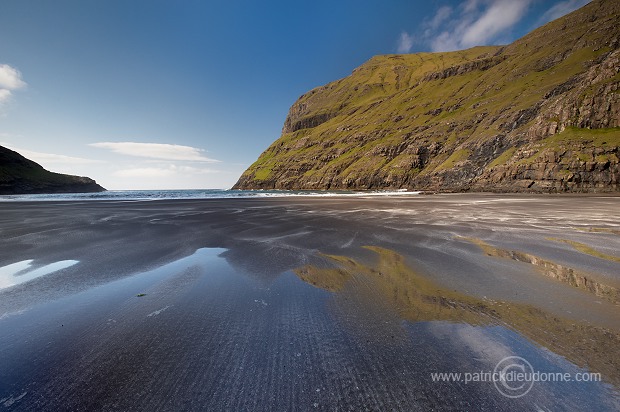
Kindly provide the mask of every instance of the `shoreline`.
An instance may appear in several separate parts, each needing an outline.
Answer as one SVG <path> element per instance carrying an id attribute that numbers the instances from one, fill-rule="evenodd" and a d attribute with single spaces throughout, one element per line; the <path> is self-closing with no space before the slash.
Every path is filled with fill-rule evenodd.
<path id="1" fill-rule="evenodd" d="M 412 191 L 399 189 L 355 190 L 284 190 L 252 189 L 247 190 L 235 189 L 171 189 L 169 190 L 108 190 L 104 192 L 82 193 L 51 193 L 0 195 L 0 203 L 29 202 L 84 201 L 127 200 L 125 201 L 178 200 L 241 199 L 264 198 L 322 198 L 326 197 L 361 198 L 370 198 L 377 197 L 394 198 L 416 196 L 468 195 L 477 196 L 502 196 L 506 197 L 519 196 L 553 196 L 576 197 L 620 197 L 620 192 L 614 191 L 588 192 L 544 192 L 458 191 L 428 191 L 420 190 Z"/>

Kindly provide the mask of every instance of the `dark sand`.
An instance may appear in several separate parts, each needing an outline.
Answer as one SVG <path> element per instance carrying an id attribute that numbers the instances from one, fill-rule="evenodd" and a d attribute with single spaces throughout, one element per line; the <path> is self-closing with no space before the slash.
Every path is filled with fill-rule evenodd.
<path id="1" fill-rule="evenodd" d="M 620 410 L 620 197 L 540 196 L 474 194 L 378 198 L 316 198 L 0 203 L 0 410 L 281 410 Z M 504 397 L 492 382 L 432 382 L 432 372 L 489 373 L 506 356 L 521 356 L 538 372 L 600 373 L 602 382 L 536 382 L 526 395 L 515 398 Z"/>

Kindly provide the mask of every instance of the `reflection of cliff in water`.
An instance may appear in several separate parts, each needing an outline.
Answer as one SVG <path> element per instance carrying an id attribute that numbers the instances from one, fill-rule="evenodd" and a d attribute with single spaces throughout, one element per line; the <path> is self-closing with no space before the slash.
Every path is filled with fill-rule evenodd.
<path id="1" fill-rule="evenodd" d="M 569 285 L 591 293 L 597 296 L 608 300 L 614 303 L 620 303 L 620 290 L 615 287 L 594 279 L 592 275 L 579 272 L 578 270 L 553 262 L 525 252 L 496 248 L 477 238 L 471 238 L 459 237 L 459 238 L 478 245 L 487 256 L 511 259 L 520 262 L 532 264 L 538 268 L 542 274 Z M 586 245 L 561 239 L 549 239 L 584 247 L 586 247 Z M 600 254 L 594 256 L 605 258 L 611 260 L 615 258 L 607 255 Z"/>
<path id="2" fill-rule="evenodd" d="M 512 328 L 534 342 L 547 348 L 579 366 L 602 374 L 606 380 L 620 387 L 620 332 L 588 324 L 557 317 L 530 305 L 479 298 L 448 289 L 421 275 L 407 265 L 404 257 L 390 250 L 377 247 L 365 247 L 376 253 L 377 259 L 373 265 L 366 265 L 357 260 L 343 256 L 325 255 L 334 267 L 320 267 L 308 265 L 294 270 L 298 277 L 309 284 L 338 293 L 359 281 L 371 284 L 382 304 L 389 304 L 400 317 L 412 322 L 429 321 L 446 321 L 467 323 L 473 325 L 499 325 Z"/>

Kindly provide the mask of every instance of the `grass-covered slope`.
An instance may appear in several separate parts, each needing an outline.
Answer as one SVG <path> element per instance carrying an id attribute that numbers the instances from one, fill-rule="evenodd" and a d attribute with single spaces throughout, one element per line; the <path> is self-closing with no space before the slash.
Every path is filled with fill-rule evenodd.
<path id="1" fill-rule="evenodd" d="M 89 178 L 54 173 L 46 170 L 38 164 L 5 147 L 0 146 L 0 195 L 15 194 L 46 193 L 64 193 L 95 192 L 104 191 L 105 189 Z"/>
<path id="2" fill-rule="evenodd" d="M 348 77 L 315 89 L 301 96 L 291 108 L 281 135 L 239 179 L 234 188 L 269 189 L 362 189 L 403 188 L 456 191 L 472 190 L 513 191 L 619 191 L 620 101 L 620 1 L 600 0 L 540 28 L 508 46 L 479 47 L 457 52 L 375 56 L 358 68 Z"/>

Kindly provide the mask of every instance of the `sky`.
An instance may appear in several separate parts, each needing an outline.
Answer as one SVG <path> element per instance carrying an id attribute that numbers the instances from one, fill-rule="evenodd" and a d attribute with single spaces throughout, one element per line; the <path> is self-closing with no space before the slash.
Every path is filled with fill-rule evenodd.
<path id="1" fill-rule="evenodd" d="M 381 54 L 460 50 L 478 45 L 507 44 L 547 22 L 585 5 L 588 0 L 315 0 L 311 1 L 263 0 L 0 0 L 0 145 L 15 150 L 52 171 L 90 177 L 109 190 L 231 188 L 243 171 L 278 137 L 290 106 L 299 96 L 313 88 L 344 77 L 373 56 Z"/>

